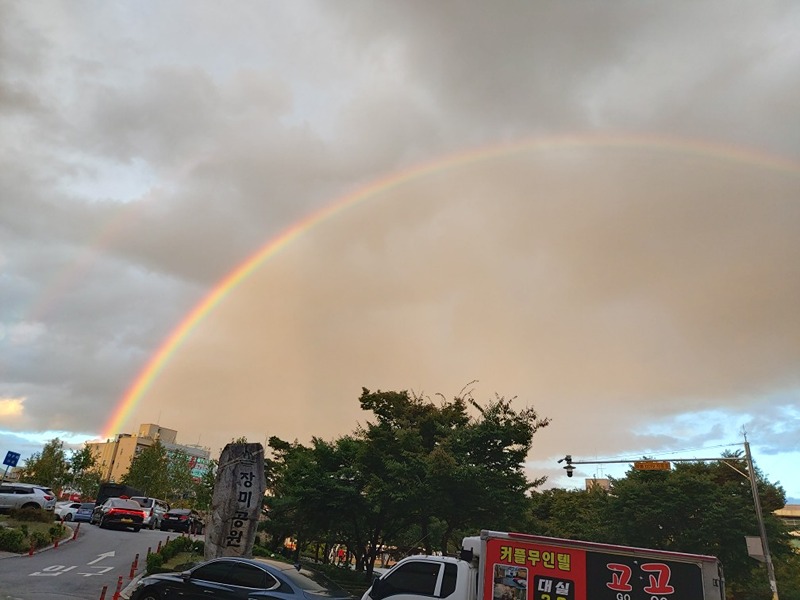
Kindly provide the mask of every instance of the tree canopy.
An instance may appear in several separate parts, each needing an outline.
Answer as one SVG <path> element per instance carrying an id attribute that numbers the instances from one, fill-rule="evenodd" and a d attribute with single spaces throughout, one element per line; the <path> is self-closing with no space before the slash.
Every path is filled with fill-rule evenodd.
<path id="1" fill-rule="evenodd" d="M 515 410 L 510 400 L 497 397 L 483 407 L 468 396 L 434 402 L 405 391 L 372 392 L 364 388 L 358 402 L 373 418 L 350 434 L 329 442 L 314 437 L 310 446 L 283 441 L 275 436 L 268 441 L 274 456 L 268 463 L 270 531 L 277 541 L 290 534 L 305 542 L 323 542 L 343 541 L 355 553 L 358 566 L 371 571 L 380 549 L 385 545 L 413 549 L 449 551 L 457 533 L 483 527 L 503 528 L 521 524 L 526 513 L 526 494 L 543 480 L 528 481 L 523 464 L 532 446 L 534 432 L 550 423 L 530 408 Z"/>
<path id="2" fill-rule="evenodd" d="M 749 481 L 741 475 L 747 470 L 740 454 L 725 454 L 726 461 L 678 463 L 671 471 L 650 471 L 630 469 L 624 478 L 612 479 L 610 492 L 597 488 L 586 491 L 549 490 L 532 496 L 528 530 L 545 535 L 716 556 L 723 564 L 730 598 L 767 599 L 771 597 L 765 566 L 748 556 L 744 537 L 760 535 Z M 786 528 L 772 512 L 785 505 L 785 494 L 779 485 L 768 482 L 761 473 L 755 472 L 771 551 L 775 563 L 781 597 L 790 597 L 783 593 L 781 583 L 800 591 L 800 557 L 792 550 Z"/>
<path id="3" fill-rule="evenodd" d="M 35 483 L 53 488 L 55 490 L 69 489 L 77 492 L 82 495 L 89 497 L 96 493 L 99 482 L 99 475 L 96 469 L 97 461 L 89 446 L 85 444 L 82 448 L 75 450 L 66 450 L 63 441 L 57 437 L 45 443 L 41 452 L 32 454 L 24 463 L 20 479 L 24 482 Z"/>
<path id="4" fill-rule="evenodd" d="M 153 444 L 142 449 L 135 455 L 127 472 L 122 479 L 122 483 L 129 485 L 142 491 L 145 495 L 171 501 L 182 501 L 199 494 L 205 498 L 204 493 L 210 495 L 207 481 L 195 482 L 191 475 L 189 456 L 185 452 L 178 450 L 167 450 L 160 440 L 156 440 Z"/>

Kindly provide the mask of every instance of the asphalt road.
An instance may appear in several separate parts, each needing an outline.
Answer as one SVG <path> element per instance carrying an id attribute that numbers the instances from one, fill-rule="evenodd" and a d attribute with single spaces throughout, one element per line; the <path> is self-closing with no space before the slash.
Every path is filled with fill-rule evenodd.
<path id="1" fill-rule="evenodd" d="M 32 556 L 19 555 L 6 556 L 0 559 L 0 600 L 51 600 L 66 599 L 99 600 L 103 587 L 108 585 L 105 600 L 111 600 L 121 576 L 123 587 L 130 582 L 130 575 L 135 556 L 139 554 L 137 574 L 143 574 L 148 547 L 155 553 L 159 542 L 165 543 L 168 538 L 173 539 L 179 534 L 144 529 L 137 533 L 127 530 L 102 529 L 82 522 L 76 538 L 60 542 L 58 547 L 38 552 Z"/>

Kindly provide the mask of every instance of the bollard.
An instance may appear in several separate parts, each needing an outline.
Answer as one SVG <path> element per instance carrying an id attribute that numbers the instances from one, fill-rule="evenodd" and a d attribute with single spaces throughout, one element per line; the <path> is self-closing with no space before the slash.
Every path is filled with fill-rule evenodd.
<path id="1" fill-rule="evenodd" d="M 139 556 L 138 552 L 135 556 L 135 558 L 133 563 L 133 567 L 134 573 L 137 569 L 138 571 L 138 564 Z"/>
<path id="2" fill-rule="evenodd" d="M 59 545 L 59 537 L 61 537 L 57 535 L 54 540 L 54 549 L 57 549 Z"/>
<path id="3" fill-rule="evenodd" d="M 148 547 L 147 550 L 146 558 L 150 556 L 151 552 L 151 547 Z"/>
<path id="4" fill-rule="evenodd" d="M 72 540 L 74 540 L 77 538 L 78 532 L 80 528 L 80 523 L 78 523 L 76 527 L 73 531 Z"/>
<path id="5" fill-rule="evenodd" d="M 29 556 L 33 556 L 34 552 L 34 546 L 33 541 L 30 546 L 30 548 L 28 554 Z"/>
<path id="6" fill-rule="evenodd" d="M 156 551 L 158 553 L 160 553 L 162 548 L 162 542 L 159 540 Z"/>
<path id="7" fill-rule="evenodd" d="M 130 571 L 129 575 L 129 579 L 133 579 L 135 575 L 135 563 L 132 562 Z"/>
<path id="8" fill-rule="evenodd" d="M 120 592 L 122 588 L 123 579 L 122 575 L 118 577 L 117 587 L 115 592 L 112 598 L 112 600 L 119 600 L 120 596 Z"/>
<path id="9" fill-rule="evenodd" d="M 106 585 L 107 586 L 103 586 L 99 600 L 105 600 L 105 596 L 107 591 L 108 586 Z"/>

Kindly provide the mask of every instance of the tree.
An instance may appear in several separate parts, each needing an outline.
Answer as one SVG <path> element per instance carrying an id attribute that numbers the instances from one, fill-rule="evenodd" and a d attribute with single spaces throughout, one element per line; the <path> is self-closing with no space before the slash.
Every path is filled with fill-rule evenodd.
<path id="1" fill-rule="evenodd" d="M 471 419 L 466 426 L 454 429 L 443 444 L 451 456 L 452 466 L 440 469 L 437 489 L 442 508 L 439 513 L 448 525 L 440 546 L 441 552 L 447 552 L 454 532 L 474 531 L 483 528 L 507 529 L 520 527 L 524 522 L 528 505 L 527 496 L 532 489 L 544 483 L 545 477 L 529 481 L 524 470 L 524 463 L 532 447 L 534 434 L 541 428 L 549 425 L 550 419 L 539 417 L 531 406 L 517 412 L 512 406 L 512 401 L 498 396 L 484 407 L 467 395 L 467 401 L 479 412 L 479 416 Z"/>
<path id="2" fill-rule="evenodd" d="M 193 481 L 193 487 L 195 502 L 195 509 L 203 511 L 210 510 L 218 463 L 216 460 L 211 460 L 199 481 Z"/>
<path id="3" fill-rule="evenodd" d="M 629 470 L 624 478 L 612 479 L 611 493 L 596 489 L 587 492 L 549 491 L 533 495 L 530 501 L 530 531 L 547 535 L 716 556 L 724 566 L 729 598 L 769 599 L 771 595 L 764 566 L 748 556 L 744 536 L 758 536 L 758 530 L 750 484 L 738 471 L 745 472 L 746 466 L 739 453 L 725 454 L 726 462 L 705 462 L 679 463 L 670 471 Z M 778 587 L 783 598 L 782 582 L 798 583 L 795 568 L 800 560 L 791 550 L 786 528 L 771 512 L 785 504 L 785 495 L 781 487 L 768 481 L 756 470 L 759 494 L 778 580 Z"/>
<path id="4" fill-rule="evenodd" d="M 586 490 L 567 490 L 556 488 L 532 494 L 530 500 L 530 510 L 524 530 L 531 533 L 548 536 L 599 542 L 606 542 L 610 540 L 608 517 L 610 497 L 606 491 L 596 486 Z"/>
<path id="5" fill-rule="evenodd" d="M 269 529 L 275 544 L 292 534 L 302 541 L 323 543 L 342 540 L 356 557 L 356 567 L 371 572 L 378 552 L 384 545 L 403 546 L 406 550 L 439 548 L 447 552 L 456 532 L 464 528 L 497 527 L 523 521 L 526 513 L 526 493 L 544 480 L 528 481 L 523 468 L 535 431 L 550 421 L 538 418 L 533 409 L 514 410 L 511 401 L 497 397 L 484 408 L 467 396 L 435 403 L 404 391 L 372 392 L 364 388 L 359 401 L 363 410 L 371 412 L 374 418 L 348 435 L 329 442 L 314 438 L 310 447 L 273 438 L 268 441 L 274 458 L 267 460 Z M 478 414 L 470 417 L 468 406 L 474 407 Z"/>
<path id="6" fill-rule="evenodd" d="M 153 445 L 144 448 L 135 455 L 127 472 L 122 478 L 122 483 L 141 490 L 144 495 L 159 498 L 165 498 L 171 490 L 169 474 L 169 462 L 166 449 L 158 439 Z"/>
<path id="7" fill-rule="evenodd" d="M 68 462 L 69 464 L 69 486 L 76 491 L 83 497 L 94 497 L 99 487 L 101 479 L 100 474 L 97 468 L 97 458 L 88 444 L 84 444 L 82 448 L 77 450 L 73 450 Z"/>
<path id="8" fill-rule="evenodd" d="M 176 450 L 167 452 L 167 470 L 168 488 L 167 495 L 161 497 L 168 500 L 183 500 L 190 497 L 195 487 L 190 468 L 190 459 L 188 454 L 180 450 Z"/>
<path id="9" fill-rule="evenodd" d="M 69 465 L 66 458 L 63 441 L 56 437 L 46 443 L 41 453 L 35 453 L 25 461 L 20 478 L 20 481 L 40 484 L 58 490 L 67 482 L 69 473 Z"/>

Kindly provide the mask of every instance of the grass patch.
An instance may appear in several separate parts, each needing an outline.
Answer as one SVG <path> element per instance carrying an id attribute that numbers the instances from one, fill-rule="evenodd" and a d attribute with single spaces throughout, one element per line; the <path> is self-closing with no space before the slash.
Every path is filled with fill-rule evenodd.
<path id="1" fill-rule="evenodd" d="M 50 513 L 50 519 L 33 517 L 29 515 L 0 515 L 0 550 L 10 552 L 21 553 L 29 551 L 31 547 L 37 549 L 45 547 L 51 544 L 57 539 L 62 539 L 67 531 L 65 526 L 55 521 Z"/>

